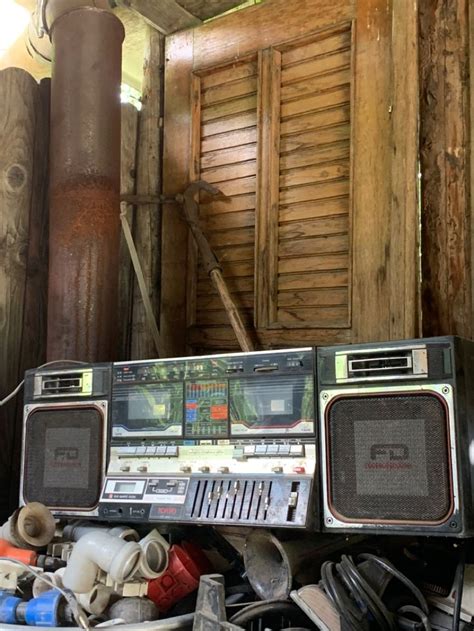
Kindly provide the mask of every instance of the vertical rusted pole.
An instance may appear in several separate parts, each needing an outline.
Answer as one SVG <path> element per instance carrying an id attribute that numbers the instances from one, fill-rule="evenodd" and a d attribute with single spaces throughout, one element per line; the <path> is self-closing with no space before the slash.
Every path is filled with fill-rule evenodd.
<path id="1" fill-rule="evenodd" d="M 123 24 L 111 13 L 97 8 L 80 8 L 61 15 L 52 26 L 53 59 L 51 107 L 50 208 L 50 237 L 47 359 L 77 359 L 85 361 L 104 361 L 113 359 L 117 307 L 118 257 L 120 237 L 120 116 L 121 46 L 124 36 Z"/>

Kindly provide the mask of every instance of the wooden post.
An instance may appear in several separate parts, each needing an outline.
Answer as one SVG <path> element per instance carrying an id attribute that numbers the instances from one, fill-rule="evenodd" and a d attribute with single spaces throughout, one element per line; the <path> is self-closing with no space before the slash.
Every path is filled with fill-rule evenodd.
<path id="1" fill-rule="evenodd" d="M 433 0 L 420 3 L 420 78 L 421 86 L 420 121 L 420 153 L 422 177 L 422 213 L 423 331 L 425 335 L 454 334 L 472 337 L 474 332 L 472 309 L 471 272 L 471 227 L 469 155 L 469 37 L 469 0 Z"/>
<path id="2" fill-rule="evenodd" d="M 131 329 L 132 323 L 134 274 L 128 249 L 123 233 L 122 232 L 120 247 L 119 287 L 118 330 L 118 351 L 117 356 L 122 360 L 129 359 L 131 346 Z M 139 116 L 138 110 L 131 104 L 122 105 L 121 130 L 121 195 L 131 195 L 135 194 L 137 136 Z M 124 213 L 133 233 L 133 206 L 122 201 L 121 209 Z"/>
<path id="3" fill-rule="evenodd" d="M 158 195 L 161 191 L 161 157 L 162 135 L 161 123 L 162 117 L 163 58 L 164 38 L 160 33 L 150 27 L 148 31 L 148 46 L 145 57 L 143 92 L 142 96 L 143 106 L 140 116 L 137 155 L 137 195 Z M 137 205 L 134 226 L 134 237 L 149 294 L 157 319 L 159 318 L 161 247 L 161 207 L 157 205 Z M 147 323 L 145 311 L 137 283 L 134 283 L 133 321 L 131 347 L 131 359 L 138 359 L 156 357 L 157 352 Z"/>
<path id="4" fill-rule="evenodd" d="M 39 86 L 29 74 L 20 69 L 10 68 L 0 72 L 0 98 L 3 113 L 0 126 L 0 255 L 0 399 L 8 394 L 23 377 L 24 370 L 38 362 L 44 352 L 45 294 L 46 288 L 41 286 L 45 275 L 45 243 L 42 238 L 45 220 L 44 209 L 47 156 L 47 132 Z M 21 416 L 16 416 L 16 409 L 22 404 L 12 401 L 0 410 L 0 519 L 8 513 L 12 478 L 17 479 L 15 456 L 18 452 L 18 439 L 20 435 Z"/>

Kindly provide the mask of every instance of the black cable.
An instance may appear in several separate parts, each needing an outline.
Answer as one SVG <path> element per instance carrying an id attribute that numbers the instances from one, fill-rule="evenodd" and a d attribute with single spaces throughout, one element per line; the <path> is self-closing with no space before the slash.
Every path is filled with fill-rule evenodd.
<path id="1" fill-rule="evenodd" d="M 429 615 L 429 609 L 426 601 L 423 595 L 416 585 L 402 573 L 398 570 L 387 560 L 372 554 L 366 553 L 360 554 L 359 558 L 366 560 L 372 560 L 378 564 L 404 584 L 413 594 L 417 600 L 423 612 L 427 615 Z"/>
<path id="2" fill-rule="evenodd" d="M 297 605 L 288 601 L 282 600 L 267 600 L 253 603 L 245 607 L 231 617 L 228 622 L 240 626 L 244 626 L 250 622 L 265 615 L 270 615 L 274 616 L 279 614 L 282 616 L 292 618 L 297 617 L 301 618 L 301 611 Z"/>
<path id="3" fill-rule="evenodd" d="M 400 608 L 397 613 L 399 614 L 410 613 L 418 616 L 420 620 L 424 627 L 425 631 L 432 631 L 431 625 L 427 615 L 418 607 L 411 605 L 405 605 Z"/>
<path id="4" fill-rule="evenodd" d="M 354 580 L 363 594 L 371 613 L 381 630 L 396 631 L 395 624 L 393 618 L 379 596 L 361 574 L 350 557 L 343 555 L 341 558 L 341 564 L 344 568 Z"/>
<path id="5" fill-rule="evenodd" d="M 363 621 L 365 612 L 361 612 L 360 608 L 356 606 L 347 594 L 343 587 L 338 581 L 334 575 L 334 570 L 335 564 L 329 561 L 324 563 L 321 568 L 322 584 L 342 618 L 346 621 L 350 628 L 359 631 L 364 631 Z"/>
<path id="6" fill-rule="evenodd" d="M 456 570 L 454 585 L 455 596 L 453 618 L 452 631 L 459 631 L 461 616 L 461 609 L 464 583 L 465 561 L 465 549 L 463 545 L 460 549 L 459 560 Z"/>

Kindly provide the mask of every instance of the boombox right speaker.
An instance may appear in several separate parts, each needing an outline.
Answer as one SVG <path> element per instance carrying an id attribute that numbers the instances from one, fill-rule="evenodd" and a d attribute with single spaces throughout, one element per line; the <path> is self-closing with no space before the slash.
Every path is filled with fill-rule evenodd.
<path id="1" fill-rule="evenodd" d="M 474 535 L 473 473 L 474 454 L 474 343 L 455 337 L 442 337 L 409 341 L 324 348 L 318 349 L 321 463 L 324 529 L 330 531 L 440 535 L 465 537 Z"/>

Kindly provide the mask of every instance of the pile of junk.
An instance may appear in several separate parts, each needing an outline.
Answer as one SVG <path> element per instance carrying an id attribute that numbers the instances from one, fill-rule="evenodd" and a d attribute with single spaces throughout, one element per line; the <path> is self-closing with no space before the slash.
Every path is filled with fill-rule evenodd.
<path id="1" fill-rule="evenodd" d="M 234 527 L 219 528 L 170 525 L 159 530 L 144 524 L 137 527 L 80 521 L 59 523 L 44 505 L 35 502 L 18 509 L 0 529 L 0 630 L 12 630 L 26 627 L 90 629 L 112 627 L 125 630 L 183 629 L 206 630 L 326 630 L 330 631 L 474 629 L 474 565 L 470 565 L 469 542 L 459 543 L 430 538 L 376 537 L 332 535 Z"/>

